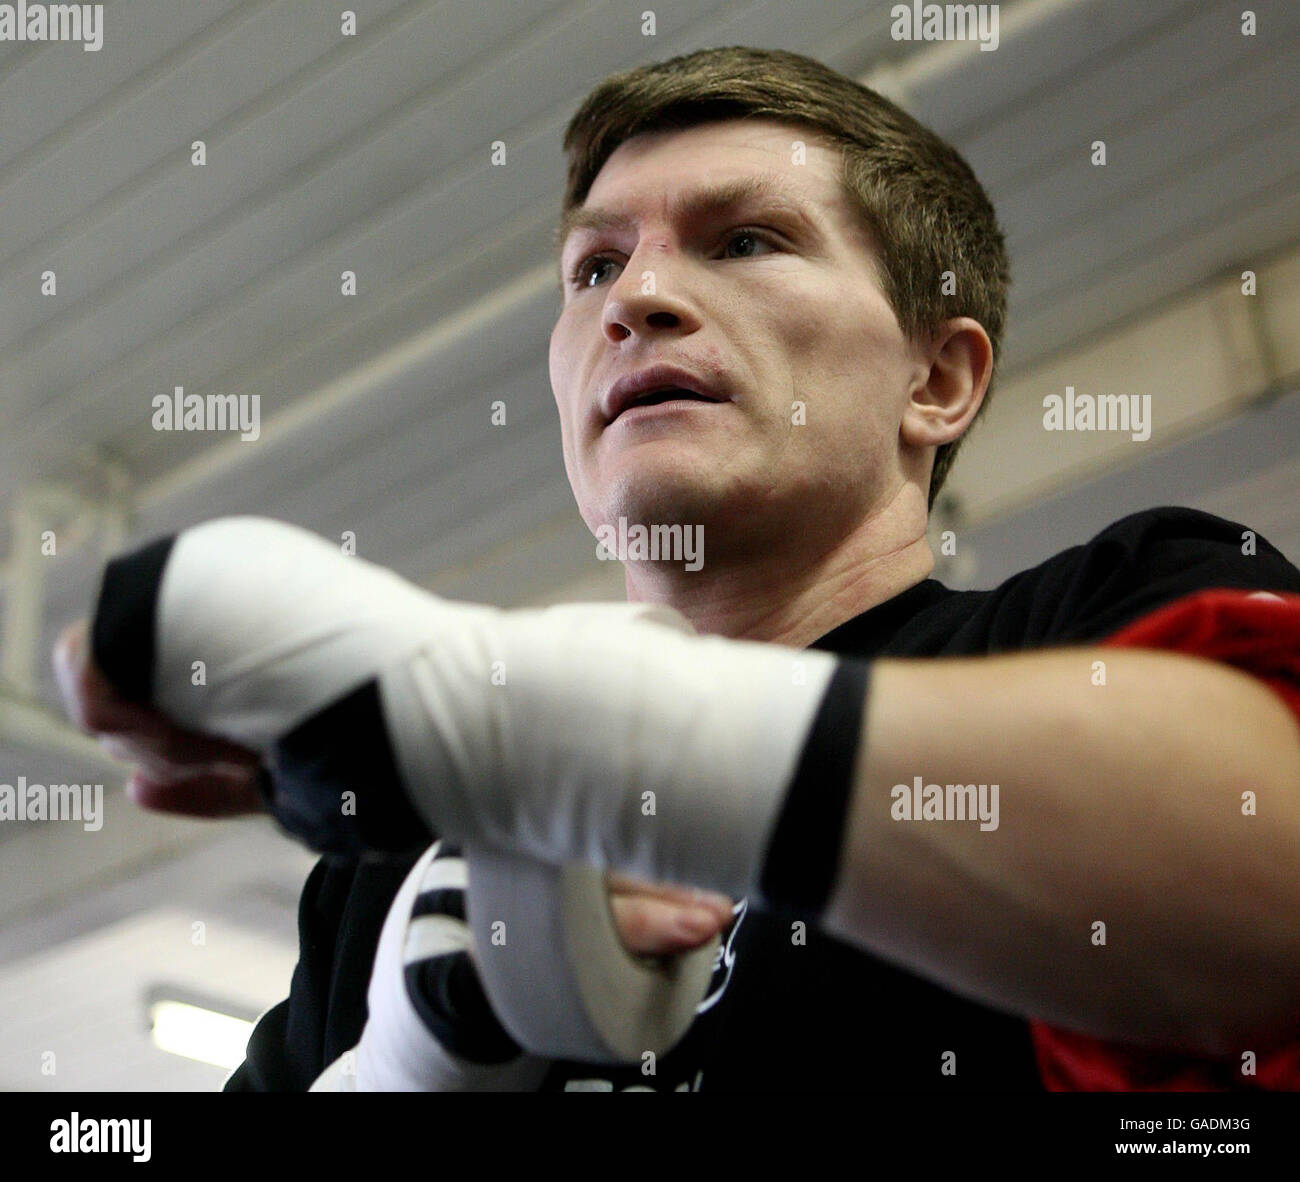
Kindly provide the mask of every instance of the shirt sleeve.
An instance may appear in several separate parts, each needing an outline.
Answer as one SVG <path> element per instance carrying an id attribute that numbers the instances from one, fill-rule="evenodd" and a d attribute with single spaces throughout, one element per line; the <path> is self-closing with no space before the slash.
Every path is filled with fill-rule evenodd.
<path id="1" fill-rule="evenodd" d="M 1193 592 L 1216 589 L 1300 594 L 1300 571 L 1268 540 L 1250 527 L 1198 510 L 1177 506 L 1162 506 L 1131 514 L 1112 523 L 1085 543 L 1065 549 L 1038 566 L 1015 576 L 1006 585 L 1005 615 L 1011 620 L 997 647 L 1032 649 L 1070 643 L 1097 644 L 1126 626 Z"/>
<path id="2" fill-rule="evenodd" d="M 1300 594 L 1218 588 L 1192 592 L 1138 618 L 1100 642 L 1102 646 L 1147 648 L 1184 653 L 1223 662 L 1254 676 L 1276 693 L 1300 724 Z M 1185 1091 L 1300 1090 L 1300 1042 L 1267 1050 L 1244 1048 L 1240 1057 L 1225 1061 L 1157 1051 L 1101 1040 L 1036 1021 L 1029 1023 L 1039 1070 L 1049 1091 Z"/>

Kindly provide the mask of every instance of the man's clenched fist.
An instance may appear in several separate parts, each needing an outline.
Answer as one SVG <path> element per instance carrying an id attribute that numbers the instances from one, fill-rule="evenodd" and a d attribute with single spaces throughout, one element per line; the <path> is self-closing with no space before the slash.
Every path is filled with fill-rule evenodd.
<path id="1" fill-rule="evenodd" d="M 258 754 L 217 736 L 200 734 L 180 728 L 158 712 L 122 698 L 90 659 L 87 621 L 81 620 L 65 628 L 56 642 L 53 658 L 56 677 L 68 714 L 81 729 L 95 736 L 112 757 L 137 765 L 127 785 L 128 796 L 143 807 L 199 817 L 224 817 L 266 811 L 256 783 L 260 762 Z"/>

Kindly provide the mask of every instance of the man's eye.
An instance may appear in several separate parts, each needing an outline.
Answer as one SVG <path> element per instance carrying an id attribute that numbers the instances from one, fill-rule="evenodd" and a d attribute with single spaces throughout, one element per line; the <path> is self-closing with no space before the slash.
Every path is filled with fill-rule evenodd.
<path id="1" fill-rule="evenodd" d="M 730 251 L 731 246 L 736 243 L 745 243 L 773 250 L 773 245 L 765 235 L 753 230 L 739 230 L 733 232 L 728 236 L 724 250 L 727 256 L 732 258 L 743 257 L 753 257 L 753 253 L 748 250 L 741 254 L 735 254 Z"/>
<path id="2" fill-rule="evenodd" d="M 765 233 L 755 230 L 741 229 L 730 232 L 724 241 L 724 258 L 748 258 L 763 253 L 758 248 L 769 251 L 776 248 Z M 579 262 L 570 275 L 571 283 L 580 288 L 589 288 L 602 282 L 602 268 L 618 266 L 614 259 L 604 255 L 593 255 Z M 739 253 L 733 253 L 732 246 L 738 244 L 745 244 L 749 247 Z"/>
<path id="3" fill-rule="evenodd" d="M 612 266 L 616 265 L 613 260 L 606 256 L 594 255 L 580 262 L 574 270 L 571 276 L 571 280 L 577 287 L 588 287 L 593 286 L 591 280 L 600 273 L 600 269 L 604 266 Z"/>

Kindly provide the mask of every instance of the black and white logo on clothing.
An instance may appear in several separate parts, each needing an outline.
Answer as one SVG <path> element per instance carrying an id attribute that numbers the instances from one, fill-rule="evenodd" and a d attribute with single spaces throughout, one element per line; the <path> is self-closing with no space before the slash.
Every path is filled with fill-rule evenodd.
<path id="1" fill-rule="evenodd" d="M 697 1007 L 697 1015 L 706 1012 L 721 998 L 731 978 L 736 958 L 734 944 L 735 936 L 748 909 L 748 901 L 746 897 L 734 905 L 732 921 L 724 939 L 721 941 L 714 960 L 713 973 L 707 994 Z"/>

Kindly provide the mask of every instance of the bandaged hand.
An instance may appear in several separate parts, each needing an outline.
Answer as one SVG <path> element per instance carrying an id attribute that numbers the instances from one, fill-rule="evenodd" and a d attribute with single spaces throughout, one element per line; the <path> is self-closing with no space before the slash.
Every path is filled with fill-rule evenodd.
<path id="1" fill-rule="evenodd" d="M 390 908 L 377 949 L 368 992 L 368 1019 L 359 1045 L 331 1065 L 312 1087 L 316 1091 L 495 1091 L 536 1090 L 552 1061 L 525 1053 L 498 1020 L 477 970 L 475 941 L 468 924 L 468 867 L 458 847 L 446 841 L 435 843 L 413 867 Z M 683 952 L 717 934 L 731 919 L 730 901 L 689 891 L 641 884 L 621 876 L 610 876 L 610 901 L 631 948 L 650 955 Z"/>
<path id="2" fill-rule="evenodd" d="M 158 709 L 179 727 L 256 750 L 271 770 L 269 805 L 284 826 L 316 850 L 421 849 L 434 835 L 520 853 L 554 864 L 583 863 L 658 882 L 707 887 L 737 898 L 755 890 L 806 741 L 839 662 L 829 654 L 693 635 L 677 612 L 648 604 L 587 604 L 514 612 L 442 600 L 296 527 L 253 517 L 207 522 L 109 565 L 91 632 L 94 659 L 123 697 Z"/>
<path id="3" fill-rule="evenodd" d="M 442 600 L 300 529 L 254 517 L 208 522 L 116 560 L 105 573 L 92 626 L 92 658 L 123 698 L 155 709 L 183 731 L 214 736 L 257 753 L 265 766 L 258 782 L 271 812 L 285 829 L 316 850 L 421 850 L 438 836 L 462 842 L 483 920 L 512 933 L 499 952 L 486 927 L 475 931 L 484 983 L 506 1030 L 532 1052 L 596 1061 L 631 1061 L 646 1049 L 667 1049 L 687 1028 L 710 977 L 710 948 L 654 965 L 628 955 L 616 932 L 602 872 L 612 871 L 649 882 L 701 887 L 815 913 L 831 889 L 867 680 L 866 666 L 819 653 L 694 635 L 676 612 L 646 604 L 586 604 L 513 612 Z"/>

